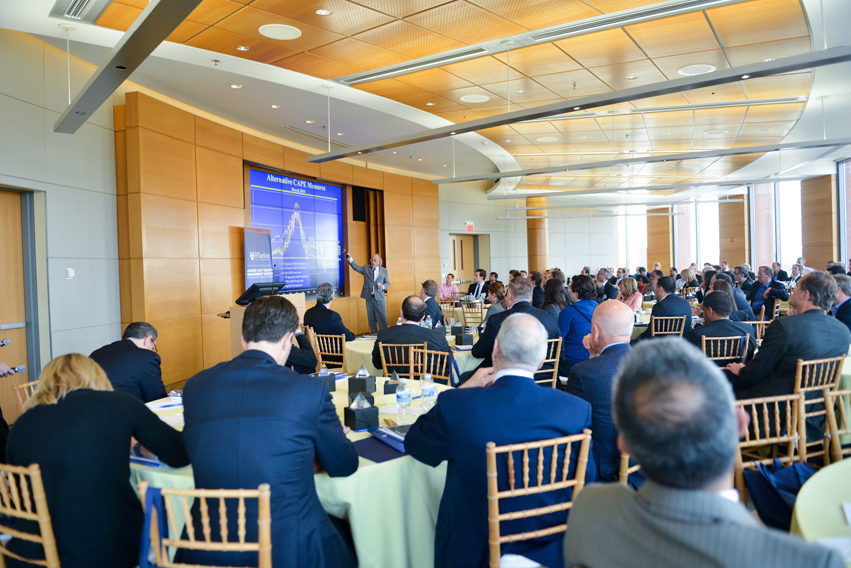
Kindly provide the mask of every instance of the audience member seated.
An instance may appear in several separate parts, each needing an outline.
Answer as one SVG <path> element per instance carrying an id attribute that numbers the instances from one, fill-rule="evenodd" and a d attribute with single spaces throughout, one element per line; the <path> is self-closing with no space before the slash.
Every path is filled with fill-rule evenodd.
<path id="1" fill-rule="evenodd" d="M 553 268 L 551 276 L 552 278 L 560 281 L 564 289 L 565 301 L 565 305 L 569 305 L 572 304 L 572 299 L 569 290 L 569 286 L 567 282 L 567 278 L 565 274 L 562 270 L 558 268 Z"/>
<path id="2" fill-rule="evenodd" d="M 753 327 L 750 325 L 731 320 L 730 316 L 734 307 L 729 292 L 719 290 L 711 292 L 704 298 L 703 309 L 704 324 L 696 326 L 685 335 L 685 339 L 699 348 L 702 348 L 701 337 L 722 337 L 747 336 L 748 340 L 746 355 L 746 360 L 750 360 L 753 355 L 756 345 Z M 721 281 L 715 283 L 729 286 L 729 283 Z M 727 364 L 723 361 L 716 361 L 720 365 Z"/>
<path id="3" fill-rule="evenodd" d="M 557 320 L 544 311 L 531 305 L 532 291 L 532 282 L 517 275 L 509 284 L 506 290 L 506 298 L 505 303 L 510 308 L 489 318 L 484 330 L 471 350 L 472 356 L 483 359 L 479 367 L 492 367 L 491 354 L 494 348 L 494 343 L 501 325 L 510 314 L 521 313 L 527 313 L 533 316 L 543 324 L 551 340 L 560 337 L 558 324 Z"/>
<path id="4" fill-rule="evenodd" d="M 158 334 L 155 328 L 146 322 L 133 322 L 125 329 L 121 340 L 106 345 L 96 350 L 90 355 L 104 370 L 114 390 L 130 394 L 143 402 L 147 402 L 165 397 L 166 392 L 161 375 L 161 358 L 155 351 Z"/>
<path id="5" fill-rule="evenodd" d="M 639 266 L 636 273 L 634 277 L 639 286 L 648 284 L 650 281 L 645 267 Z"/>
<path id="6" fill-rule="evenodd" d="M 797 263 L 792 265 L 792 268 L 789 283 L 790 288 L 794 288 L 797 284 L 804 274 L 803 273 L 803 266 Z"/>
<path id="7" fill-rule="evenodd" d="M 656 289 L 657 285 L 659 279 L 664 277 L 663 271 L 659 270 L 654 270 L 650 273 L 649 282 L 645 287 L 642 292 L 644 296 L 653 295 Z"/>
<path id="8" fill-rule="evenodd" d="M 653 306 L 651 313 L 651 324 L 647 328 L 635 341 L 646 339 L 653 337 L 652 332 L 652 317 L 659 317 L 686 316 L 683 331 L 684 336 L 692 327 L 691 323 L 692 313 L 690 303 L 686 300 L 675 294 L 675 282 L 669 277 L 659 278 L 655 292 L 656 302 Z"/>
<path id="9" fill-rule="evenodd" d="M 566 301 L 563 284 L 560 280 L 551 278 L 544 286 L 544 293 L 542 309 L 548 313 L 557 320 L 561 312 L 566 305 Z"/>
<path id="10" fill-rule="evenodd" d="M 772 319 L 775 302 L 789 300 L 789 296 L 785 286 L 779 282 L 773 279 L 774 274 L 771 268 L 764 266 L 760 266 L 758 270 L 757 281 L 751 288 L 747 298 L 755 314 L 759 314 L 764 305 L 765 309 L 766 319 Z"/>
<path id="11" fill-rule="evenodd" d="M 597 302 L 597 288 L 593 279 L 585 274 L 572 277 L 570 289 L 573 303 L 562 310 L 558 320 L 559 331 L 563 341 L 559 365 L 559 375 L 567 377 L 573 365 L 589 358 L 589 352 L 583 344 L 583 339 L 591 330 L 593 312 L 599 304 Z"/>
<path id="12" fill-rule="evenodd" d="M 532 305 L 537 308 L 542 308 L 544 300 L 543 275 L 538 271 L 530 271 L 528 279 L 533 283 L 533 288 Z"/>
<path id="13" fill-rule="evenodd" d="M 285 365 L 292 368 L 296 372 L 303 375 L 315 372 L 318 364 L 318 360 L 311 344 L 308 338 L 298 327 L 293 335 L 297 344 L 292 346 Z"/>
<path id="14" fill-rule="evenodd" d="M 776 318 L 766 329 L 761 346 L 754 357 L 745 365 L 730 362 L 725 368 L 733 374 L 732 383 L 738 399 L 745 399 L 794 393 L 797 359 L 808 360 L 834 357 L 847 354 L 851 340 L 851 333 L 847 327 L 834 318 L 827 315 L 837 296 L 837 282 L 827 273 L 814 271 L 801 279 L 790 300 L 790 306 L 796 310 L 796 315 Z M 807 439 L 811 441 L 823 439 L 823 417 L 807 418 Z"/>
<path id="15" fill-rule="evenodd" d="M 487 274 L 483 269 L 475 269 L 473 282 L 468 286 L 467 294 L 472 296 L 475 298 L 483 298 L 487 292 L 487 284 L 484 282 Z"/>
<path id="16" fill-rule="evenodd" d="M 731 320 L 736 321 L 751 321 L 755 320 L 755 315 L 744 293 L 741 289 L 735 287 L 729 273 L 717 273 L 712 280 L 711 290 L 721 290 L 729 293 L 734 302 L 734 311 L 731 315 Z M 730 285 L 728 286 L 716 286 L 720 282 Z"/>
<path id="17" fill-rule="evenodd" d="M 487 310 L 481 327 L 483 328 L 487 325 L 486 323 L 491 316 L 502 312 L 506 310 L 505 293 L 505 287 L 501 282 L 497 281 L 488 283 L 488 294 L 487 298 L 490 304 Z"/>
<path id="18" fill-rule="evenodd" d="M 736 285 L 747 297 L 754 282 L 750 277 L 748 269 L 743 265 L 735 266 L 734 273 L 735 281 Z"/>
<path id="19" fill-rule="evenodd" d="M 590 270 L 591 270 L 589 266 L 584 266 L 581 271 L 580 274 L 582 275 L 586 275 L 590 276 Z"/>
<path id="20" fill-rule="evenodd" d="M 723 273 L 728 274 L 732 277 L 733 277 L 733 272 L 730 268 L 729 261 L 724 260 L 720 262 L 720 263 L 718 271 Z"/>
<path id="21" fill-rule="evenodd" d="M 739 437 L 747 430 L 748 416 L 735 408 L 730 386 L 718 370 L 698 350 L 679 339 L 670 338 L 641 344 L 627 357 L 616 380 L 613 408 L 619 447 L 633 455 L 648 481 L 636 492 L 621 484 L 596 484 L 585 487 L 572 507 L 564 544 L 564 566 L 583 566 L 589 568 L 617 568 L 631 566 L 687 566 L 691 568 L 712 568 L 724 566 L 791 568 L 810 566 L 841 568 L 844 564 L 840 553 L 763 526 L 739 501 L 732 481 Z"/>
<path id="22" fill-rule="evenodd" d="M 838 287 L 837 292 L 837 296 L 831 309 L 831 312 L 833 316 L 851 330 L 851 302 L 847 302 L 851 296 L 851 277 L 844 275 L 833 275 Z"/>
<path id="23" fill-rule="evenodd" d="M 677 288 L 697 288 L 700 284 L 691 268 L 686 268 L 681 272 L 678 280 L 676 280 L 676 284 Z"/>
<path id="24" fill-rule="evenodd" d="M 778 281 L 785 283 L 790 279 L 786 271 L 782 269 L 781 263 L 775 261 L 771 263 L 771 267 L 774 274 L 774 278 Z"/>
<path id="25" fill-rule="evenodd" d="M 600 268 L 598 271 L 595 283 L 597 287 L 597 297 L 598 303 L 607 299 L 616 299 L 618 292 L 618 288 L 609 281 L 611 274 L 609 270 L 605 268 Z"/>
<path id="26" fill-rule="evenodd" d="M 702 275 L 700 288 L 698 290 L 695 294 L 695 298 L 699 303 L 703 301 L 704 296 L 711 291 L 711 285 L 714 277 L 717 273 L 716 270 L 704 268 Z"/>
<path id="27" fill-rule="evenodd" d="M 533 382 L 533 373 L 538 369 L 546 355 L 547 331 L 536 318 L 528 314 L 518 313 L 508 316 L 501 325 L 493 346 L 494 374 L 481 369 L 460 388 L 441 393 L 435 406 L 413 424 L 405 439 L 406 452 L 423 463 L 435 467 L 444 461 L 448 462 L 445 485 L 438 514 L 434 544 L 435 566 L 464 568 L 488 566 L 487 487 L 485 449 L 488 441 L 501 445 L 528 442 L 580 433 L 591 425 L 591 407 L 587 402 L 556 389 L 542 388 Z M 561 534 L 528 541 L 502 544 L 502 554 L 519 554 L 551 568 L 561 568 Z M 569 491 L 562 490 L 508 500 L 506 509 L 538 507 L 559 503 L 571 497 Z M 559 514 L 502 523 L 507 532 L 532 530 L 565 522 L 564 511 Z M 588 457 L 586 481 L 592 481 L 596 470 L 592 455 Z M 574 471 L 578 448 L 574 448 L 569 470 Z"/>
<path id="28" fill-rule="evenodd" d="M 438 295 L 437 297 L 439 301 L 447 301 L 453 299 L 453 294 L 460 294 L 458 287 L 454 283 L 454 275 L 451 273 L 447 273 L 445 283 L 439 286 Z"/>
<path id="29" fill-rule="evenodd" d="M 435 298 L 438 289 L 438 285 L 436 281 L 431 279 L 424 281 L 421 285 L 420 297 L 424 302 L 426 306 L 426 315 L 431 317 L 431 328 L 435 328 L 438 324 L 445 325 L 444 315 L 440 306 Z"/>
<path id="30" fill-rule="evenodd" d="M 262 483 L 270 483 L 273 496 L 271 514 L 273 566 L 353 566 L 354 559 L 320 503 L 314 488 L 313 475 L 315 462 L 331 476 L 348 476 L 358 468 L 358 457 L 352 444 L 346 437 L 325 383 L 318 379 L 298 376 L 284 367 L 298 323 L 298 315 L 294 306 L 283 296 L 266 296 L 255 301 L 246 309 L 242 325 L 242 337 L 245 351 L 234 359 L 198 373 L 187 382 L 184 391 L 184 440 L 193 465 L 195 487 L 201 489 L 226 488 L 255 488 Z M 203 564 L 250 565 L 251 554 L 237 552 L 229 553 L 185 550 L 178 561 Z M 234 542 L 238 536 L 235 509 L 228 509 L 228 539 Z M 197 500 L 191 510 L 198 539 L 204 538 Z M 210 514 L 212 538 L 219 538 L 218 514 Z M 256 522 L 245 526 L 247 540 L 257 540 Z M 249 501 L 246 505 L 246 518 L 257 518 L 257 504 Z"/>
<path id="31" fill-rule="evenodd" d="M 591 331 L 586 340 L 591 357 L 575 365 L 571 368 L 566 388 L 567 392 L 585 400 L 592 406 L 592 452 L 597 468 L 597 481 L 618 482 L 620 452 L 617 447 L 617 432 L 613 424 L 611 413 L 613 380 L 619 369 L 624 358 L 631 350 L 629 343 L 633 327 L 634 312 L 621 302 L 608 300 L 599 305 L 593 314 Z"/>
<path id="32" fill-rule="evenodd" d="M 499 281 L 498 273 L 494 272 L 489 273 L 489 283 L 491 283 Z"/>
<path id="33" fill-rule="evenodd" d="M 806 266 L 806 259 L 803 257 L 798 257 L 797 262 L 802 268 L 802 274 L 804 274 L 805 275 L 815 271 L 815 269 L 810 267 Z"/>
<path id="34" fill-rule="evenodd" d="M 629 307 L 634 313 L 643 307 L 643 294 L 638 291 L 636 280 L 631 277 L 624 277 L 619 283 L 619 293 L 616 299 Z"/>
<path id="35" fill-rule="evenodd" d="M 832 275 L 845 275 L 846 273 L 842 264 L 837 262 L 835 262 L 830 264 L 827 269 L 827 272 Z"/>
<path id="36" fill-rule="evenodd" d="M 355 339 L 355 334 L 346 328 L 339 313 L 331 310 L 330 306 L 334 297 L 334 290 L 332 284 L 328 283 L 322 283 L 317 287 L 316 294 L 316 305 L 306 310 L 304 314 L 304 324 L 313 328 L 315 333 L 323 335 L 345 335 L 346 341 L 351 341 Z"/>
<path id="37" fill-rule="evenodd" d="M 133 438 L 170 466 L 181 467 L 189 463 L 180 433 L 155 416 L 141 401 L 127 393 L 115 392 L 103 369 L 91 359 L 78 353 L 58 356 L 44 367 L 34 394 L 26 403 L 24 413 L 14 424 L 9 437 L 6 456 L 9 464 L 23 466 L 36 463 L 40 466 L 59 556 L 63 568 L 88 568 L 93 567 L 128 568 L 137 566 L 143 517 L 141 505 L 130 482 L 129 451 Z M 24 556 L 43 555 L 41 547 L 15 538 L 9 548 Z M 30 533 L 37 529 L 36 524 L 23 523 L 20 528 Z M 24 565 L 8 560 L 9 567 Z"/>
<path id="38" fill-rule="evenodd" d="M 444 333 L 420 326 L 426 315 L 426 305 L 419 296 L 409 296 L 402 302 L 400 314 L 402 319 L 402 325 L 391 326 L 382 330 L 378 334 L 371 355 L 373 366 L 380 370 L 382 366 L 379 344 L 419 344 L 426 343 L 429 350 L 451 352 Z M 385 376 L 391 375 L 394 369 L 384 369 Z M 407 363 L 407 357 L 403 360 Z"/>

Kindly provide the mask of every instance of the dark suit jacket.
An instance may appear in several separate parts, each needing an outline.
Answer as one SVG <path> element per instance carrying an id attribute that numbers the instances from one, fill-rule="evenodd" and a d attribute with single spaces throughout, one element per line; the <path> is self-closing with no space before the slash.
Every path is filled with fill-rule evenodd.
<path id="1" fill-rule="evenodd" d="M 340 314 L 317 302 L 316 305 L 306 310 L 304 316 L 304 324 L 312 327 L 317 334 L 328 335 L 346 335 L 346 341 L 351 341 L 355 339 L 355 334 L 348 330 L 342 320 Z"/>
<path id="2" fill-rule="evenodd" d="M 467 295 L 471 295 L 475 294 L 477 283 L 473 282 L 468 286 Z M 489 283 L 486 281 L 482 283 L 480 295 L 486 295 L 488 290 Z"/>
<path id="3" fill-rule="evenodd" d="M 771 280 L 769 287 L 770 290 L 767 297 L 764 302 L 766 314 L 773 314 L 774 305 L 775 301 L 785 301 L 789 299 L 789 296 L 785 286 L 776 280 Z M 749 303 L 752 305 L 761 286 L 760 282 L 754 282 L 747 297 Z M 759 318 L 759 309 L 753 309 L 756 318 Z"/>
<path id="4" fill-rule="evenodd" d="M 439 323 L 445 326 L 444 315 L 439 304 L 433 297 L 426 297 L 425 303 L 428 317 L 431 316 L 432 320 L 432 329 Z"/>
<path id="5" fill-rule="evenodd" d="M 453 389 L 442 392 L 435 407 L 417 420 L 408 433 L 405 442 L 407 452 L 420 461 L 432 466 L 448 461 L 445 487 L 438 515 L 435 539 L 435 567 L 487 567 L 488 538 L 485 446 L 490 440 L 500 445 L 533 441 L 579 433 L 591 425 L 591 408 L 588 403 L 558 390 L 541 388 L 528 378 L 516 376 L 504 376 L 487 388 Z M 551 568 L 561 568 L 561 535 L 532 541 L 502 545 L 502 552 L 520 554 Z M 508 500 L 499 509 L 506 510 L 561 503 L 570 493 L 562 491 Z M 502 523 L 503 532 L 516 532 L 564 522 L 565 515 L 560 514 Z M 504 456 L 498 462 L 503 486 L 507 487 L 507 461 Z M 589 455 L 586 480 L 594 480 L 593 455 Z M 517 455 L 515 469 L 517 479 L 521 479 L 522 465 Z M 574 469 L 577 445 L 571 455 L 570 471 Z M 530 452 L 530 463 L 537 463 L 537 453 Z M 550 461 L 546 459 L 544 470 L 548 472 Z"/>
<path id="6" fill-rule="evenodd" d="M 475 357 L 485 359 L 479 367 L 488 367 L 493 365 L 491 357 L 496 336 L 503 321 L 513 313 L 527 313 L 533 316 L 541 322 L 547 331 L 549 339 L 555 339 L 560 337 L 558 322 L 548 313 L 543 310 L 534 307 L 527 301 L 517 301 L 511 308 L 489 317 L 485 330 L 471 349 L 471 354 Z"/>
<path id="7" fill-rule="evenodd" d="M 273 566 L 344 566 L 348 555 L 344 543 L 322 508 L 314 488 L 313 473 L 314 457 L 330 476 L 348 476 L 358 469 L 358 457 L 352 444 L 345 436 L 326 385 L 320 380 L 294 374 L 261 351 L 247 350 L 234 359 L 198 373 L 187 382 L 184 391 L 184 440 L 193 468 L 196 488 L 255 488 L 263 482 L 271 485 Z M 224 555 L 217 553 L 211 557 L 231 565 L 247 565 L 247 559 L 239 553 Z M 183 561 L 201 563 L 212 556 L 190 552 L 183 556 Z M 257 518 L 257 506 L 246 502 L 247 518 Z M 248 539 L 256 539 L 256 523 L 247 523 Z M 201 535 L 197 500 L 193 508 L 196 529 Z M 218 535 L 217 514 L 211 514 L 213 535 Z M 234 515 L 228 537 L 235 538 L 237 529 Z"/>
<path id="8" fill-rule="evenodd" d="M 568 392 L 588 402 L 591 406 L 592 417 L 591 427 L 593 434 L 593 455 L 597 468 L 597 481 L 617 482 L 620 463 L 620 452 L 617 446 L 617 433 L 612 416 L 612 408 L 613 380 L 623 360 L 631 349 L 628 343 L 609 346 L 599 355 L 576 364 L 571 368 L 566 388 Z"/>
<path id="9" fill-rule="evenodd" d="M 747 278 L 737 287 L 747 296 L 749 294 L 750 290 L 754 283 L 753 279 Z"/>
<path id="10" fill-rule="evenodd" d="M 748 346 L 746 354 L 746 362 L 752 358 L 756 344 L 753 327 L 752 325 L 740 323 L 729 319 L 722 319 L 710 323 L 696 326 L 685 335 L 685 339 L 699 348 L 701 348 L 701 337 L 727 337 L 748 335 Z M 730 361 L 715 361 L 720 367 L 725 365 Z"/>
<path id="11" fill-rule="evenodd" d="M 155 400 L 166 396 L 166 391 L 161 378 L 161 360 L 159 355 L 153 351 L 137 347 L 131 340 L 120 340 L 97 349 L 89 356 L 94 360 L 104 369 L 115 391 L 128 393 L 144 402 Z"/>
<path id="12" fill-rule="evenodd" d="M 541 308 L 543 304 L 544 300 L 544 292 L 543 287 L 539 286 L 535 286 L 533 289 L 532 305 L 537 308 Z"/>
<path id="13" fill-rule="evenodd" d="M 851 301 L 847 301 L 841 305 L 835 314 L 835 318 L 842 323 L 851 330 Z"/>
<path id="14" fill-rule="evenodd" d="M 618 287 L 611 282 L 607 281 L 603 287 L 603 293 L 602 300 L 611 299 L 616 299 L 619 292 Z"/>
<path id="15" fill-rule="evenodd" d="M 434 351 L 451 352 L 444 334 L 439 331 L 430 330 L 413 324 L 403 324 L 388 327 L 379 331 L 372 352 L 372 364 L 378 369 L 382 369 L 379 347 L 379 343 L 392 344 L 404 344 L 427 343 L 427 348 Z M 393 369 L 385 370 L 385 374 L 389 376 Z"/>
<path id="16" fill-rule="evenodd" d="M 817 308 L 797 315 L 781 317 L 774 320 L 767 328 L 760 348 L 752 360 L 742 369 L 737 377 L 731 379 L 738 399 L 752 398 L 776 395 L 789 394 L 793 393 L 797 359 L 805 360 L 832 357 L 847 354 L 851 340 L 851 334 L 846 326 Z"/>
<path id="17" fill-rule="evenodd" d="M 318 361 L 309 340 L 305 334 L 301 333 L 295 336 L 297 346 L 293 345 L 284 366 L 292 366 L 297 373 L 302 374 L 309 374 L 315 372 Z"/>
<path id="18" fill-rule="evenodd" d="M 656 302 L 651 311 L 651 317 L 657 317 L 686 316 L 683 333 L 684 336 L 691 328 L 691 324 L 692 316 L 690 303 L 686 300 L 674 293 L 668 295 L 662 300 Z M 648 339 L 652 337 L 652 320 L 650 325 L 636 340 Z"/>
<path id="19" fill-rule="evenodd" d="M 778 281 L 785 282 L 789 280 L 789 276 L 785 270 L 780 270 L 775 276 Z"/>

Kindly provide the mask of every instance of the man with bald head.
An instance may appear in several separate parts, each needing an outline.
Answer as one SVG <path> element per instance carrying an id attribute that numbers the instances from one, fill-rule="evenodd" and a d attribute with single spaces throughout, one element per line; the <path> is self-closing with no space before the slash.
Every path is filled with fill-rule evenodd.
<path id="1" fill-rule="evenodd" d="M 633 329 L 634 313 L 627 305 L 616 300 L 607 300 L 596 308 L 593 315 L 591 331 L 583 341 L 592 357 L 575 365 L 570 370 L 566 391 L 591 403 L 593 440 L 592 451 L 598 471 L 597 480 L 602 481 L 618 481 L 620 455 L 617 446 L 617 434 L 611 414 L 613 380 L 630 349 L 629 343 Z"/>
<path id="2" fill-rule="evenodd" d="M 380 350 L 380 344 L 419 344 L 426 343 L 429 350 L 447 352 L 451 352 L 444 333 L 420 326 L 427 313 L 426 303 L 418 296 L 412 295 L 405 298 L 402 304 L 400 314 L 402 321 L 402 325 L 388 327 L 379 331 L 374 346 L 371 357 L 373 365 L 378 369 L 382 369 Z M 394 370 L 401 373 L 400 369 L 384 369 L 385 376 L 389 376 Z M 407 361 L 405 361 L 405 370 L 407 373 Z"/>

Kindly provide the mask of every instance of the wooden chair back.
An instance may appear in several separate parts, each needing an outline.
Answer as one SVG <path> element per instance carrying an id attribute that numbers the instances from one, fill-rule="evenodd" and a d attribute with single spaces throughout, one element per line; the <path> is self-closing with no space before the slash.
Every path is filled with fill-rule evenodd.
<path id="1" fill-rule="evenodd" d="M 271 533 L 270 484 L 260 484 L 256 490 L 242 489 L 179 489 L 161 488 L 166 518 L 166 534 L 160 536 L 156 510 L 152 513 L 150 523 L 142 529 L 150 532 L 156 568 L 204 568 L 200 564 L 173 563 L 169 549 L 199 550 L 217 552 L 258 552 L 258 568 L 271 568 Z M 246 499 L 258 499 L 258 542 L 247 541 Z M 237 535 L 228 534 L 228 501 L 237 509 Z M 191 512 L 192 500 L 200 500 L 199 507 L 202 537 L 199 538 Z M 138 484 L 138 492 L 144 508 L 149 484 L 143 481 Z M 217 517 L 218 534 L 213 534 L 210 517 L 214 510 Z M 185 536 L 175 516 L 181 514 L 185 519 Z"/>
<path id="2" fill-rule="evenodd" d="M 827 393 L 837 389 L 846 356 L 842 355 L 836 357 L 812 360 L 797 360 L 794 393 L 804 393 L 805 419 L 821 416 L 826 416 Z M 807 453 L 809 457 L 824 456 L 825 462 L 827 458 L 822 439 L 817 440 L 808 440 L 807 445 Z"/>
<path id="3" fill-rule="evenodd" d="M 638 471 L 641 469 L 639 464 L 629 465 L 630 457 L 631 457 L 628 453 L 620 452 L 619 480 L 619 483 L 624 484 L 628 484 L 629 475 Z"/>
<path id="4" fill-rule="evenodd" d="M 713 361 L 745 363 L 750 338 L 747 334 L 742 336 L 714 337 L 701 336 L 701 346 L 703 351 L 707 358 Z"/>
<path id="5" fill-rule="evenodd" d="M 591 431 L 587 428 L 580 434 L 532 442 L 498 446 L 493 441 L 486 444 L 486 462 L 490 568 L 499 568 L 501 544 L 533 539 L 566 532 L 567 522 L 541 529 L 511 534 L 501 534 L 500 522 L 546 515 L 562 511 L 568 511 L 583 487 L 591 439 Z M 499 502 L 503 500 L 565 489 L 573 488 L 570 500 L 546 506 L 500 513 Z M 501 454 L 506 454 L 507 480 L 501 485 L 498 479 L 497 456 Z M 515 471 L 515 459 L 522 457 L 522 486 L 518 486 Z M 573 476 L 569 475 L 571 457 L 574 451 L 574 444 L 579 444 Z M 530 463 L 530 449 L 538 456 Z M 545 473 L 545 462 L 547 457 L 551 458 Z M 500 490 L 500 485 L 508 487 Z M 534 476 L 530 478 L 530 469 Z"/>
<path id="6" fill-rule="evenodd" d="M 317 372 L 321 369 L 324 364 L 320 353 L 316 334 L 313 328 L 307 325 L 302 325 L 303 331 L 309 342 L 317 360 L 317 363 L 314 371 Z M 297 346 L 297 344 L 294 337 L 294 345 Z"/>
<path id="7" fill-rule="evenodd" d="M 441 382 L 447 385 L 451 385 L 452 366 L 449 359 L 450 353 L 446 352 L 430 350 L 425 347 L 411 347 L 411 356 L 413 363 L 415 376 L 421 377 L 424 373 L 430 373 L 436 382 Z"/>
<path id="8" fill-rule="evenodd" d="M 331 368 L 340 368 L 344 370 L 347 368 L 346 352 L 345 348 L 346 344 L 346 338 L 345 334 L 336 335 L 318 334 L 314 334 L 317 345 L 316 349 L 320 360 L 320 369 L 323 364 Z"/>
<path id="9" fill-rule="evenodd" d="M 771 321 L 760 320 L 756 321 L 742 321 L 739 323 L 751 325 L 754 329 L 755 347 L 758 348 L 760 347 L 764 336 L 766 328 L 772 323 Z"/>
<path id="10" fill-rule="evenodd" d="M 28 564 L 50 568 L 60 568 L 60 560 L 58 554 L 39 465 L 35 464 L 25 467 L 0 464 L 0 533 L 9 535 L 14 539 L 34 543 L 43 549 L 44 559 L 33 559 L 20 555 L 7 549 L 8 540 L 0 540 L 0 565 L 5 566 L 5 557 L 10 557 Z M 20 531 L 21 527 L 10 524 L 12 518 L 37 523 L 38 533 Z"/>
<path id="11" fill-rule="evenodd" d="M 683 287 L 678 290 L 681 297 L 686 298 L 693 297 L 699 288 L 695 287 Z"/>
<path id="12" fill-rule="evenodd" d="M 828 434 L 825 438 L 825 452 L 829 444 L 829 453 L 831 462 L 841 461 L 845 456 L 851 456 L 851 443 L 843 447 L 842 437 L 851 436 L 851 390 L 836 390 L 827 392 L 826 406 Z"/>
<path id="13" fill-rule="evenodd" d="M 413 379 L 415 375 L 414 363 L 414 359 L 411 352 L 411 348 L 415 348 L 427 349 L 427 342 L 415 344 L 387 344 L 379 342 L 379 351 L 384 375 L 389 378 L 395 370 L 399 378 Z"/>
<path id="14" fill-rule="evenodd" d="M 450 317 L 454 317 L 455 304 L 454 300 L 442 300 L 438 302 L 438 303 L 442 312 L 444 313 L 444 317 L 448 320 Z"/>
<path id="15" fill-rule="evenodd" d="M 38 384 L 38 380 L 15 385 L 15 393 L 20 410 L 23 412 L 25 404 L 34 393 Z"/>
<path id="16" fill-rule="evenodd" d="M 775 299 L 773 305 L 772 313 L 766 314 L 766 308 L 765 304 L 761 307 L 760 312 L 758 318 L 761 321 L 767 321 L 769 322 L 778 317 L 779 317 L 781 304 L 780 300 Z M 766 315 L 770 316 L 766 319 Z"/>
<path id="17" fill-rule="evenodd" d="M 562 344 L 561 338 L 547 340 L 547 348 L 546 357 L 543 362 L 544 366 L 552 364 L 552 369 L 542 369 L 535 372 L 534 377 L 535 382 L 540 385 L 550 387 L 556 389 L 558 377 L 558 366 Z"/>
<path id="18" fill-rule="evenodd" d="M 483 303 L 479 302 L 461 302 L 463 319 L 464 318 L 464 326 L 477 326 L 481 324 L 484 318 L 484 314 Z"/>
<path id="19" fill-rule="evenodd" d="M 750 418 L 750 424 L 743 439 L 739 443 L 736 459 L 735 481 L 742 503 L 746 503 L 744 476 L 743 472 L 745 468 L 754 469 L 758 463 L 769 464 L 776 458 L 784 464 L 807 461 L 805 420 L 803 420 L 804 408 L 804 398 L 802 393 L 790 395 L 785 395 L 739 400 L 735 404 L 743 409 Z"/>
<path id="20" fill-rule="evenodd" d="M 686 317 L 685 315 L 682 316 L 651 316 L 651 336 L 672 335 L 683 336 Z"/>

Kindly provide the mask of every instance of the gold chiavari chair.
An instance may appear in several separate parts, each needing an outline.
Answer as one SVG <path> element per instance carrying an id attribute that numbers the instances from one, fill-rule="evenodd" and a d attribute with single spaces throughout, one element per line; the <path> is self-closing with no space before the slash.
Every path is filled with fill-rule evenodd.
<path id="1" fill-rule="evenodd" d="M 651 336 L 672 335 L 683 336 L 686 316 L 651 316 Z"/>
<path id="2" fill-rule="evenodd" d="M 828 434 L 825 438 L 825 452 L 829 444 L 831 462 L 841 461 L 846 456 L 851 455 L 851 444 L 842 445 L 842 436 L 851 436 L 851 390 L 836 390 L 827 392 L 826 406 Z"/>
<path id="3" fill-rule="evenodd" d="M 638 471 L 641 469 L 639 464 L 629 465 L 630 455 L 624 452 L 620 452 L 620 462 L 618 479 L 620 484 L 628 484 L 629 475 Z"/>
<path id="4" fill-rule="evenodd" d="M 346 357 L 346 338 L 345 334 L 335 335 L 319 334 L 315 334 L 315 338 L 317 342 L 317 350 L 321 359 L 320 366 L 323 364 L 331 368 L 345 370 L 347 362 Z"/>
<path id="5" fill-rule="evenodd" d="M 303 331 L 309 342 L 317 360 L 315 371 L 318 372 L 322 367 L 324 363 L 320 352 L 316 334 L 311 326 L 303 325 Z"/>
<path id="6" fill-rule="evenodd" d="M 558 377 L 558 366 L 560 357 L 562 342 L 561 338 L 547 340 L 547 346 L 546 357 L 543 362 L 543 365 L 552 365 L 552 369 L 542 369 L 535 372 L 534 377 L 535 382 L 540 385 L 556 388 Z"/>
<path id="7" fill-rule="evenodd" d="M 424 373 L 430 373 L 436 382 L 442 382 L 447 385 L 451 385 L 452 368 L 449 357 L 450 353 L 446 352 L 429 350 L 425 347 L 411 347 L 411 356 L 413 363 L 415 376 L 421 377 Z"/>
<path id="8" fill-rule="evenodd" d="M 23 556 L 8 549 L 9 540 L 0 540 L 0 565 L 6 567 L 5 558 L 7 557 L 22 561 L 27 564 L 52 568 L 60 568 L 60 560 L 58 553 L 39 465 L 33 464 L 27 467 L 0 464 L 0 532 L 18 540 L 34 543 L 43 549 L 43 560 Z M 38 526 L 38 532 L 24 532 L 21 526 L 10 522 L 14 519 L 31 522 Z"/>
<path id="9" fill-rule="evenodd" d="M 804 421 L 821 416 L 826 418 L 826 411 L 827 393 L 837 389 L 846 356 L 842 355 L 837 357 L 812 360 L 804 360 L 798 359 L 797 364 L 794 390 L 796 394 L 803 393 L 804 398 Z M 823 461 L 827 464 L 828 456 L 823 445 L 824 431 L 820 439 L 807 441 L 807 457 L 814 457 L 823 456 Z"/>
<path id="10" fill-rule="evenodd" d="M 427 342 L 415 344 L 387 344 L 379 342 L 379 351 L 384 375 L 388 377 L 395 371 L 400 378 L 412 379 L 415 377 L 414 362 L 411 352 L 411 348 L 416 348 L 427 349 Z"/>
<path id="11" fill-rule="evenodd" d="M 738 323 L 750 325 L 754 327 L 755 349 L 760 347 L 767 328 L 772 322 L 770 321 L 761 320 L 757 321 L 742 321 Z"/>
<path id="12" fill-rule="evenodd" d="M 23 384 L 15 385 L 15 393 L 19 407 L 23 413 L 24 410 L 24 405 L 34 393 L 38 385 L 38 381 L 31 381 Z"/>
<path id="13" fill-rule="evenodd" d="M 484 313 L 483 304 L 480 302 L 462 302 L 462 312 L 465 326 L 477 326 L 481 324 L 484 318 Z"/>
<path id="14" fill-rule="evenodd" d="M 746 335 L 741 336 L 713 337 L 701 336 L 701 346 L 704 353 L 708 359 L 718 362 L 732 362 L 745 363 L 747 355 L 750 336 Z"/>

